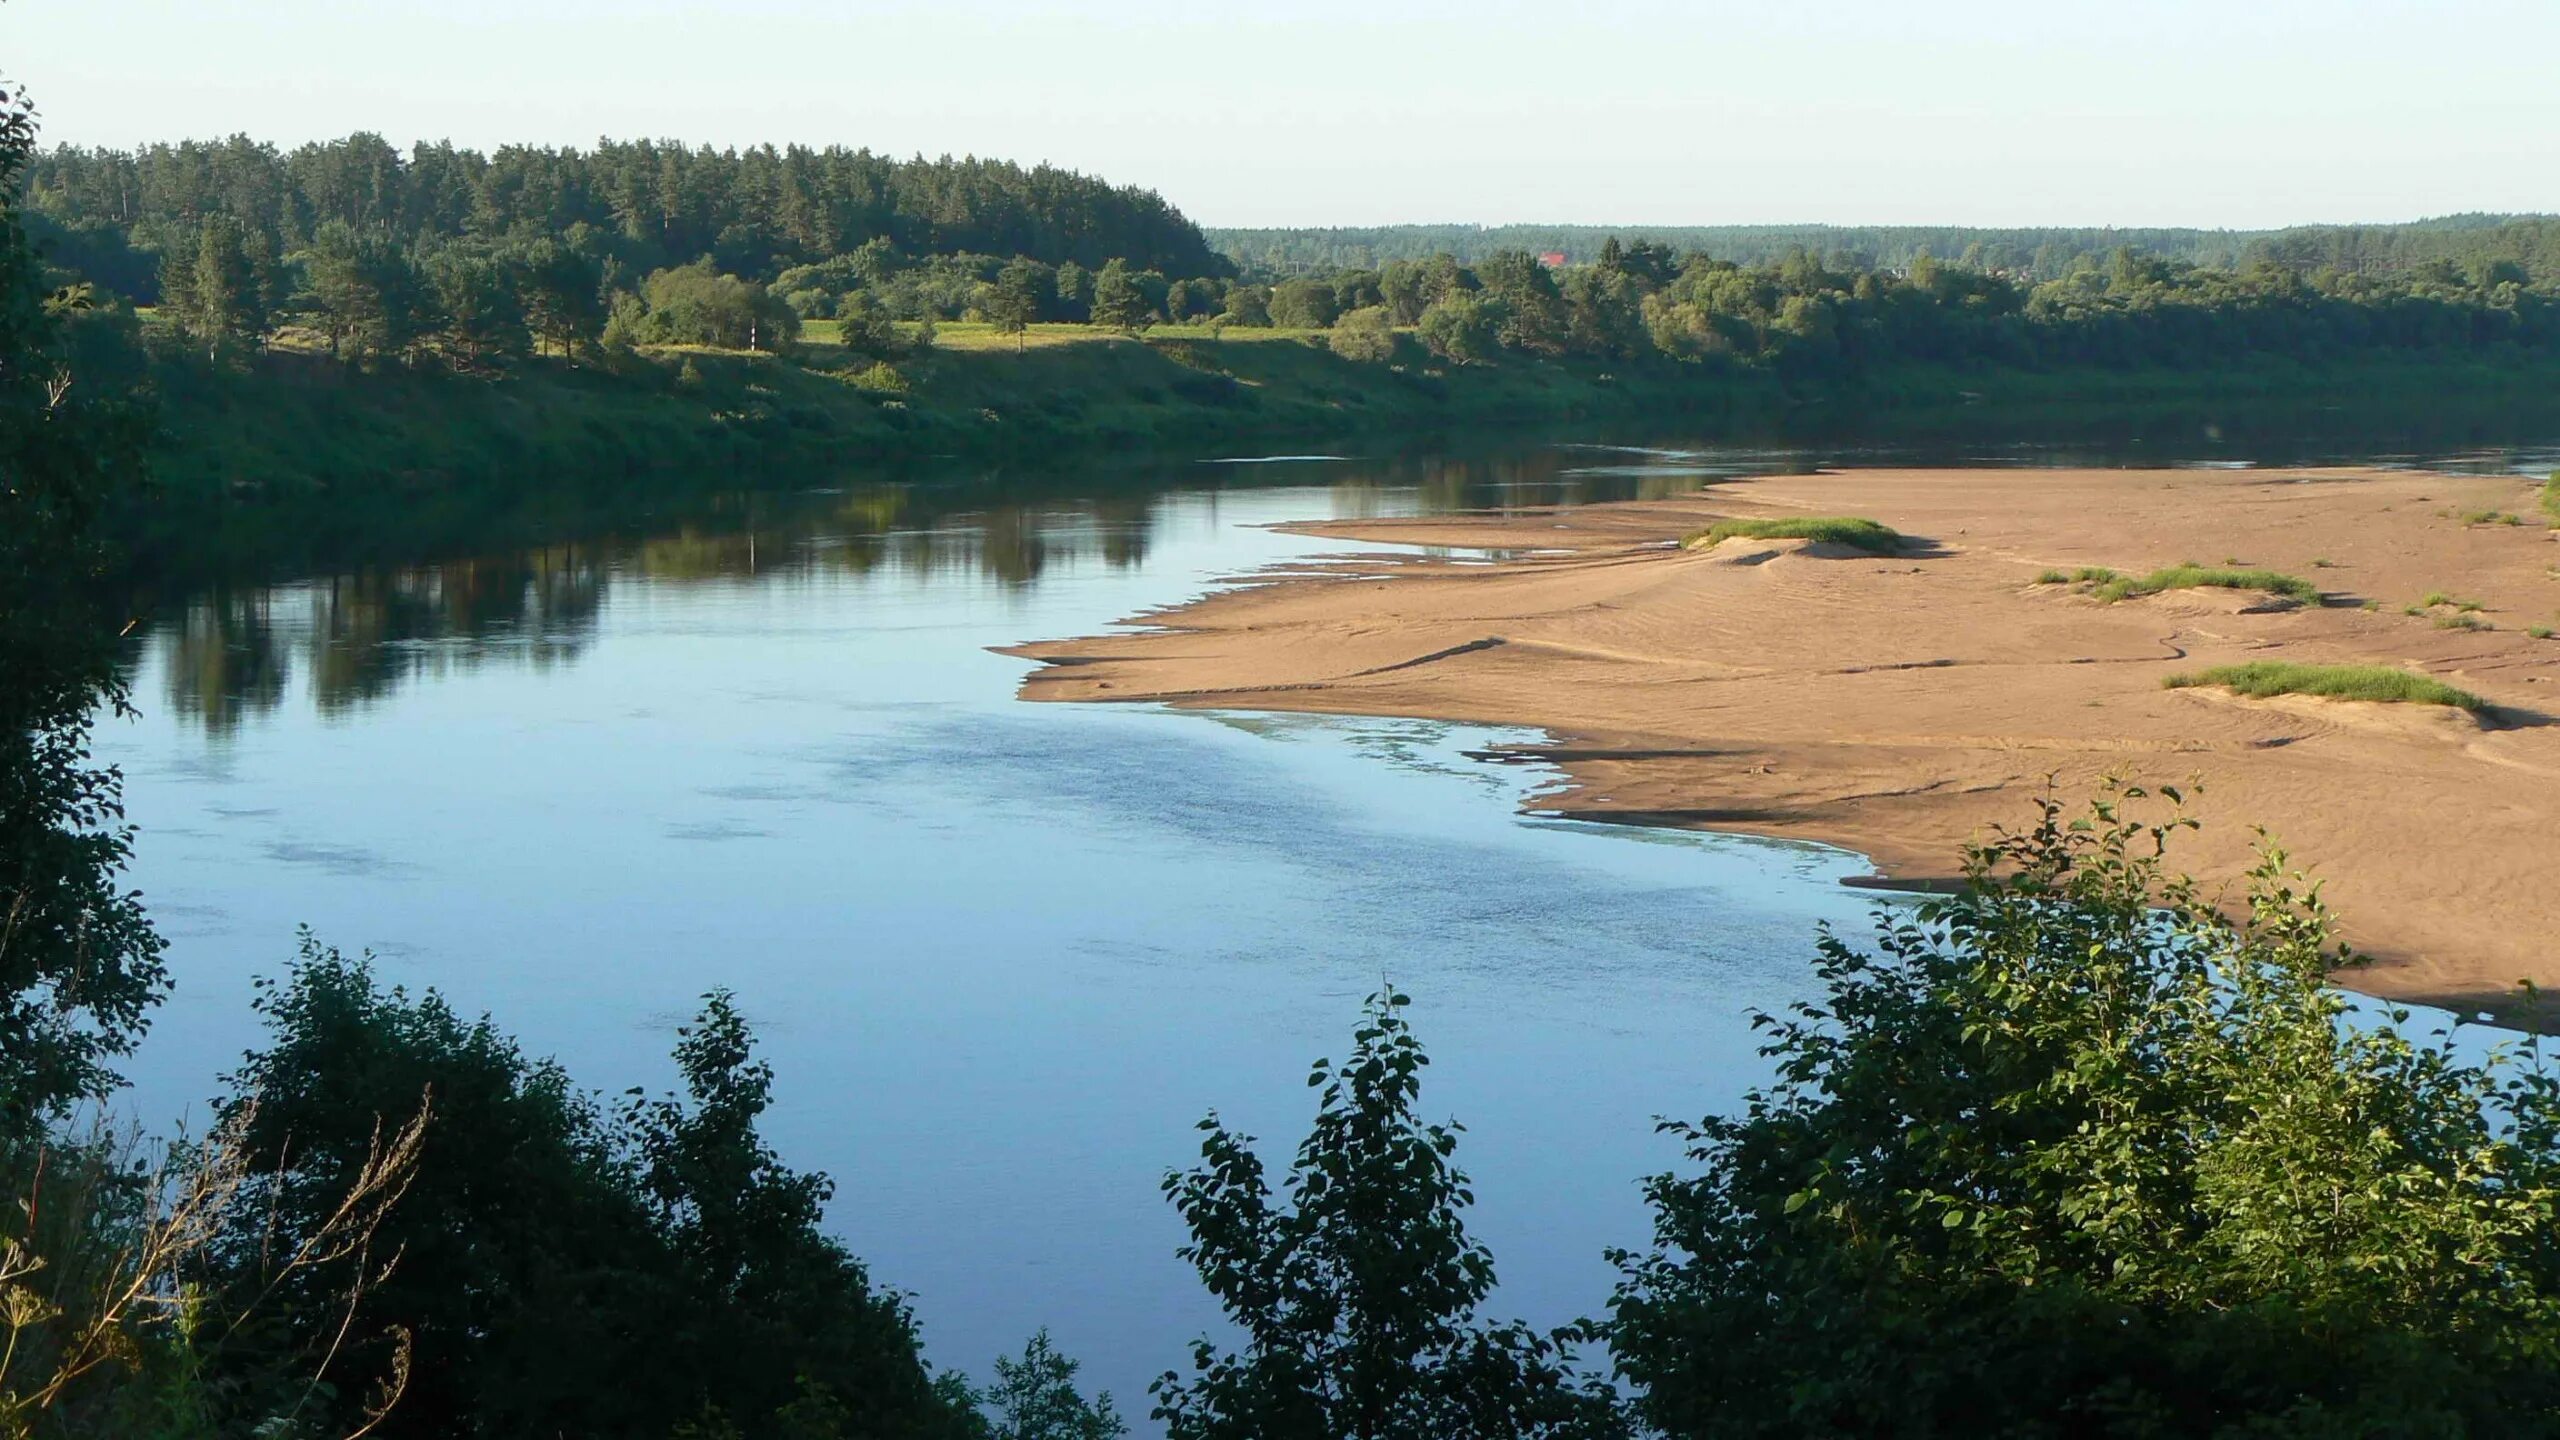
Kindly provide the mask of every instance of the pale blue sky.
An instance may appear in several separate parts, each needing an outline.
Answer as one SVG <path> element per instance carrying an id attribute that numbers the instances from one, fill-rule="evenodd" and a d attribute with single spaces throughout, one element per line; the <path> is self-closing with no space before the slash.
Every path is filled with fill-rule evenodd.
<path id="1" fill-rule="evenodd" d="M 1202 223 L 1234 225 L 1484 221 L 2263 225 L 2560 207 L 2560 0 L 2041 0 L 1763 0 L 1759 2 L 1302 0 L 1248 7 L 1212 0 L 1076 6 L 1008 0 L 12 0 L 0 5 L 0 70 L 33 88 L 52 140 L 110 144 L 241 132 L 287 144 L 367 128 L 408 141 L 585 143 L 600 135 L 810 143 L 1046 160 L 1159 189 Z"/>

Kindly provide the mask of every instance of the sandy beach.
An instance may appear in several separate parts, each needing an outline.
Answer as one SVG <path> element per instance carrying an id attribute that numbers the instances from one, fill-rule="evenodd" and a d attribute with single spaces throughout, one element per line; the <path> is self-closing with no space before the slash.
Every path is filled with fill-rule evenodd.
<path id="1" fill-rule="evenodd" d="M 1859 850 L 1897 882 L 1944 878 L 1967 839 L 2024 817 L 2048 784 L 2087 794 L 2107 775 L 2198 787 L 2191 809 L 2206 825 L 2173 858 L 2212 881 L 2244 870 L 2261 825 L 2325 880 L 2350 942 L 2374 958 L 2338 978 L 2377 996 L 2502 1010 L 2521 979 L 2560 987 L 2560 645 L 2526 631 L 2560 624 L 2560 551 L 2523 478 L 2356 470 L 1858 470 L 1719 483 L 1673 501 L 1304 527 L 1311 534 L 1433 548 L 1335 557 L 1139 618 L 1131 632 L 1022 646 L 1010 652 L 1049 663 L 1025 681 L 1025 698 L 1425 717 L 1545 728 L 1568 782 L 1535 803 L 1558 814 L 1819 840 Z M 2259 659 L 2390 664 L 2432 675 L 2490 700 L 2489 712 L 2163 688 L 2166 676 Z M 2136 575 L 2179 562 L 2267 567 L 2312 581 L 2323 603 L 2282 609 L 2255 592 L 2191 588 L 2111 603 L 2039 575 L 2094 565 Z M 1871 516 L 1911 540 L 1893 557 L 1791 541 L 1735 539 L 1705 550 L 1678 543 L 1719 518 L 1793 515 Z M 2436 592 L 2479 607 L 2404 612 Z M 2523 523 L 2466 523 L 2482 511 L 2517 514 Z"/>

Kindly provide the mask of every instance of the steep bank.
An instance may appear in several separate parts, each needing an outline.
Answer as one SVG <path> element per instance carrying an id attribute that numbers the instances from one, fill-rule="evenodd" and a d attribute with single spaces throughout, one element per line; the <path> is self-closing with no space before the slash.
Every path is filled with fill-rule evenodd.
<path id="1" fill-rule="evenodd" d="M 2019 471 L 1833 472 L 1717 486 L 1691 499 L 1559 511 L 1315 527 L 1318 534 L 1513 553 L 1489 567 L 1374 554 L 1344 561 L 1330 574 L 1234 590 L 1155 616 L 1140 633 L 1032 645 L 1015 652 L 1051 663 L 1025 684 L 1026 697 L 1432 717 L 1546 727 L 1571 784 L 1544 804 L 1577 816 L 1824 839 L 1862 850 L 1898 879 L 1942 877 L 1961 844 L 1989 824 L 2015 822 L 2049 784 L 2081 794 L 2112 772 L 2196 787 L 2204 830 L 2180 859 L 2216 881 L 2245 869 L 2259 824 L 2317 865 L 2355 943 L 2380 957 L 2344 982 L 2383 995 L 2493 1009 L 2510 1004 L 2516 980 L 2560 985 L 2560 892 L 2551 885 L 2551 816 L 2560 813 L 2560 645 L 2527 630 L 2560 623 L 2560 548 L 2540 523 L 2465 523 L 2472 512 L 2532 514 L 2535 486 L 2517 478 L 2368 471 Z M 2162 688 L 2169 675 L 2265 658 L 2391 665 L 2444 678 L 2490 700 L 2491 713 Z M 2099 565 L 2136 573 L 2188 560 L 2268 566 L 2313 580 L 2325 602 L 2282 609 L 2240 592 L 2193 588 L 2111 603 L 2042 574 Z M 1747 539 L 1696 551 L 1673 544 L 1715 517 L 1869 515 L 1917 539 L 1906 552 L 1883 557 Z"/>

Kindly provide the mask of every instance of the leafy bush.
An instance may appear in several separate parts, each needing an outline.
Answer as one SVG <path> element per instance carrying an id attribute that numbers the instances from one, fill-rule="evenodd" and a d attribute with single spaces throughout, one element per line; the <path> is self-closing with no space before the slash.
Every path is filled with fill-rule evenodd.
<path id="1" fill-rule="evenodd" d="M 1342 316 L 1335 324 L 1328 337 L 1328 344 L 1335 355 L 1352 362 L 1379 364 L 1391 360 L 1395 354 L 1396 338 L 1387 310 L 1382 306 L 1371 306 L 1354 310 Z"/>
<path id="2" fill-rule="evenodd" d="M 761 285 L 720 271 L 707 257 L 691 264 L 653 272 L 642 285 L 647 314 L 643 333 L 661 343 L 697 344 L 727 348 L 771 350 L 783 347 L 800 335 L 800 317 L 792 308 Z"/>
<path id="3" fill-rule="evenodd" d="M 1266 305 L 1272 325 L 1282 328 L 1320 329 L 1332 326 L 1337 316 L 1335 289 L 1327 282 L 1305 279 L 1284 280 L 1272 288 Z"/>
<path id="4" fill-rule="evenodd" d="M 1650 1183 L 1657 1233 L 1649 1253 L 1619 1256 L 1625 1274 L 1603 1329 L 1647 1420 L 1669 1436 L 2548 1435 L 2560 1421 L 2560 1098 L 2552 1072 L 2507 1050 L 2480 1061 L 2351 1016 L 2327 972 L 2345 960 L 2318 892 L 2271 850 L 2252 873 L 2247 910 L 2233 920 L 2160 858 L 2184 820 L 2136 821 L 2129 790 L 2075 820 L 2049 801 L 2036 825 L 1971 850 L 1962 893 L 1880 913 L 1868 949 L 1827 934 L 1819 945 L 1823 999 L 1764 1020 L 1779 1078 L 1731 1116 L 1678 1126 L 1696 1171 Z"/>
<path id="5" fill-rule="evenodd" d="M 1501 334 L 1508 312 L 1502 301 L 1463 291 L 1453 291 L 1431 302 L 1420 315 L 1416 334 L 1433 355 L 1460 365 L 1492 361 L 1502 350 Z"/>
<path id="6" fill-rule="evenodd" d="M 1790 518 L 1723 520 L 1684 541 L 1690 548 L 1710 548 L 1731 537 L 1789 538 L 1845 545 L 1879 554 L 1894 554 L 1903 540 L 1897 532 L 1871 519 L 1856 517 L 1794 517 Z"/>
<path id="7" fill-rule="evenodd" d="M 1578 1380 L 1558 1340 L 1515 1322 L 1485 1323 L 1476 1313 L 1495 1285 L 1492 1257 L 1466 1230 L 1462 1212 L 1473 1202 L 1467 1179 L 1452 1163 L 1459 1127 L 1426 1124 L 1415 1115 L 1425 1054 L 1402 1014 L 1408 997 L 1389 992 L 1370 996 L 1367 1017 L 1344 1064 L 1318 1060 L 1308 1081 L 1321 1095 L 1316 1125 L 1298 1151 L 1287 1182 L 1289 1208 L 1277 1208 L 1252 1137 L 1230 1134 L 1213 1114 L 1203 1122 L 1202 1166 L 1163 1182 L 1193 1236 L 1181 1251 L 1245 1337 L 1237 1354 L 1197 1340 L 1189 1381 L 1169 1371 L 1152 1388 L 1170 1440 L 1255 1440 L 1259 1437 L 1432 1437 L 1436 1440 L 1525 1440 L 1623 1435 L 1614 1394 Z"/>
<path id="8" fill-rule="evenodd" d="M 2475 711 L 2486 707 L 2484 699 L 2423 675 L 2393 667 L 2366 665 L 2325 665 L 2272 661 L 2259 661 L 2167 677 L 2162 684 L 2170 689 L 2217 685 L 2257 699 L 2286 694 L 2301 694 L 2385 703 L 2413 703 L 2450 706 Z"/>
<path id="9" fill-rule="evenodd" d="M 2092 593 L 2099 599 L 2112 602 L 2184 588 L 2221 588 L 2259 591 L 2306 604 L 2319 602 L 2322 593 L 2310 582 L 2272 570 L 2245 568 L 2221 568 L 2185 564 L 2158 569 L 2142 577 L 2109 576 Z"/>

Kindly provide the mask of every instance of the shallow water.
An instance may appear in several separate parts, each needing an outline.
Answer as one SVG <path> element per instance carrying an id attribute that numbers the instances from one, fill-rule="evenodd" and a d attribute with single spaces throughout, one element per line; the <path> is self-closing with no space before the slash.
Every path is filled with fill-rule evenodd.
<path id="1" fill-rule="evenodd" d="M 1216 1313 L 1173 1250 L 1183 1237 L 1157 1181 L 1196 1154 L 1196 1121 L 1214 1108 L 1282 1165 L 1308 1120 L 1307 1061 L 1343 1050 L 1362 996 L 1387 979 L 1408 992 L 1433 1057 L 1425 1108 L 1457 1117 L 1504 1283 L 1496 1308 L 1552 1325 L 1598 1309 L 1612 1277 L 1601 1250 L 1646 1239 L 1638 1180 L 1679 1160 L 1651 1122 L 1721 1109 L 1762 1072 L 1746 1017 L 1804 995 L 1817 920 L 1856 924 L 1874 899 L 1837 886 L 1861 861 L 1823 848 L 1546 821 L 1518 813 L 1538 769 L 1471 761 L 1465 751 L 1530 735 L 1435 723 L 1032 705 L 1013 698 L 1025 666 L 985 647 L 1088 632 L 1277 560 L 1356 548 L 1257 529 L 1275 521 L 1667 493 L 1770 457 L 1541 449 L 1485 462 L 1292 460 L 1012 493 L 861 487 L 647 520 L 571 544 L 196 596 L 139 640 L 134 686 L 145 717 L 102 731 L 142 837 L 136 877 L 170 938 L 178 989 L 134 1065 L 136 1109 L 155 1124 L 189 1110 L 255 1037 L 250 980 L 281 971 L 300 923 L 342 948 L 376 950 L 386 979 L 439 989 L 602 1091 L 668 1084 L 671 1034 L 710 986 L 735 988 L 781 1078 L 769 1133 L 790 1161 L 837 1178 L 832 1220 L 884 1282 L 912 1292 L 934 1359 L 979 1373 L 1042 1324 L 1131 1410 Z"/>

